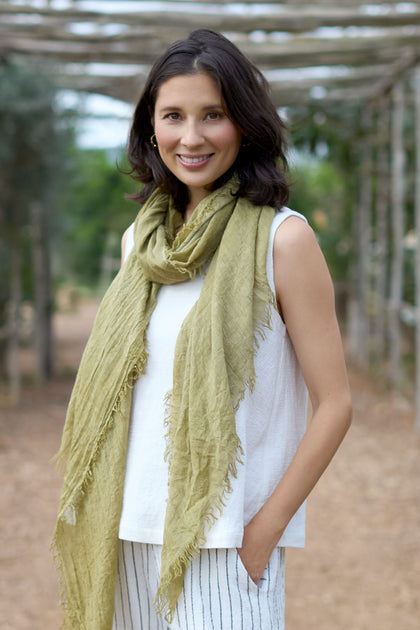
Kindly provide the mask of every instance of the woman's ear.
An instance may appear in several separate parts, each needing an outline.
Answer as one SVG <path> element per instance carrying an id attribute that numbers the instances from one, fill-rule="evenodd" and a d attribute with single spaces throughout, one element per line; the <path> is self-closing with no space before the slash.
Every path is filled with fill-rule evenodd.
<path id="1" fill-rule="evenodd" d="M 154 128 L 154 116 L 150 105 L 148 105 L 148 110 L 151 122 L 152 127 Z"/>

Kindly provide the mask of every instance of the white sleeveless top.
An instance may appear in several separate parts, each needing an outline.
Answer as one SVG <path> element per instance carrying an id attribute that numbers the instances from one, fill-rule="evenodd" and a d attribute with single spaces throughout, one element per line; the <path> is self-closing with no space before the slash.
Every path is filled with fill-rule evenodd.
<path id="1" fill-rule="evenodd" d="M 284 323 L 273 306 L 272 330 L 267 330 L 255 356 L 256 383 L 253 393 L 247 392 L 236 414 L 236 429 L 245 453 L 236 478 L 232 480 L 232 491 L 228 496 L 223 513 L 207 532 L 205 547 L 214 548 L 241 547 L 244 527 L 270 496 L 289 465 L 306 429 L 307 403 L 307 389 L 291 342 Z M 164 458 L 165 445 L 164 400 L 166 393 L 172 389 L 172 374 L 176 339 L 184 319 L 198 298 L 204 279 L 197 276 L 195 280 L 172 285 L 163 285 L 158 292 L 157 304 L 152 314 L 147 332 L 148 359 L 145 373 L 134 386 L 129 434 L 122 509 L 118 538 L 143 543 L 162 544 L 168 485 L 168 468 Z M 278 545 L 283 546 L 303 547 L 305 542 L 305 503 L 290 521 Z M 267 276 L 271 289 L 275 292 L 273 272 L 273 243 L 276 230 L 283 221 L 294 214 L 305 220 L 302 215 L 285 208 L 276 214 L 271 229 L 267 257 Z M 129 229 L 126 245 L 125 259 L 134 245 L 134 223 Z"/>

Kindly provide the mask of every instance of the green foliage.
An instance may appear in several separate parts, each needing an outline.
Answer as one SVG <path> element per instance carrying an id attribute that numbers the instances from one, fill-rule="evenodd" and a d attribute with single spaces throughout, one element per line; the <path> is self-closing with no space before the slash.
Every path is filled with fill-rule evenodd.
<path id="1" fill-rule="evenodd" d="M 305 106 L 297 106 L 290 111 L 290 124 L 294 146 L 305 153 L 320 158 L 328 158 L 349 180 L 357 178 L 357 172 L 354 167 L 357 163 L 357 143 L 361 136 L 360 125 L 361 113 L 357 107 L 347 107 L 343 110 L 340 104 L 329 104 L 316 101 Z"/>
<path id="2" fill-rule="evenodd" d="M 71 124 L 74 119 L 58 110 L 55 88 L 50 82 L 45 69 L 28 62 L 7 61 L 0 63 L 0 154 L 0 261 L 2 268 L 0 279 L 0 325 L 9 293 L 9 274 L 10 246 L 18 247 L 22 253 L 24 266 L 22 282 L 24 298 L 31 298 L 33 290 L 29 232 L 31 205 L 37 203 L 41 204 L 45 231 L 54 255 L 55 272 L 59 279 L 93 286 L 98 282 L 102 257 L 106 246 L 108 256 L 120 257 L 120 237 L 138 212 L 138 205 L 124 199 L 124 193 L 134 192 L 135 186 L 130 177 L 121 173 L 114 158 L 104 151 L 85 151 L 76 147 Z"/>
<path id="3" fill-rule="evenodd" d="M 361 133 L 360 128 L 361 115 L 357 107 L 343 109 L 337 104 L 313 102 L 305 106 L 299 106 L 290 111 L 289 117 L 293 143 L 299 153 L 296 168 L 293 172 L 294 185 L 292 192 L 291 205 L 306 215 L 317 233 L 322 248 L 335 281 L 348 280 L 350 261 L 354 254 L 352 218 L 359 201 L 359 173 L 358 164 Z"/>
<path id="4" fill-rule="evenodd" d="M 304 214 L 315 231 L 333 277 L 336 282 L 346 279 L 348 262 L 348 257 L 351 244 L 344 207 L 345 188 L 341 174 L 335 166 L 329 161 L 300 156 L 297 165 L 291 172 L 293 184 L 291 192 L 290 206 Z"/>
<path id="5" fill-rule="evenodd" d="M 0 308 L 8 300 L 10 247 L 17 247 L 23 252 L 24 268 L 23 286 L 25 298 L 32 294 L 31 267 L 29 252 L 29 231 L 31 205 L 36 202 L 42 205 L 47 232 L 53 233 L 55 224 L 55 203 L 65 175 L 66 165 L 66 147 L 72 140 L 72 132 L 55 106 L 55 90 L 44 72 L 37 66 L 28 62 L 23 63 L 11 60 L 0 62 L 0 172 L 0 253 L 2 265 L 2 273 L 0 279 Z"/>
<path id="6" fill-rule="evenodd" d="M 78 150 L 73 151 L 73 166 L 65 197 L 62 206 L 65 239 L 60 249 L 61 263 L 61 274 L 64 279 L 94 287 L 99 279 L 102 258 L 106 249 L 106 255 L 120 258 L 120 243 L 122 234 L 134 219 L 139 209 L 138 204 L 125 199 L 124 194 L 136 191 L 136 187 L 130 177 L 122 172 L 125 168 L 123 163 L 120 169 L 115 158 L 113 159 L 105 150 Z"/>
<path id="7" fill-rule="evenodd" d="M 13 308 L 18 309 L 21 297 L 30 301 L 37 294 L 38 333 L 42 330 L 42 357 L 38 354 L 39 374 L 46 378 L 51 372 L 51 348 L 48 322 L 52 311 L 50 284 L 50 245 L 59 224 L 57 218 L 57 200 L 64 180 L 67 163 L 67 147 L 73 138 L 68 122 L 56 106 L 56 92 L 45 71 L 30 61 L 20 62 L 10 59 L 1 59 L 0 64 L 0 261 L 1 266 L 0 285 L 0 371 L 0 377 L 6 376 L 6 345 L 10 342 L 16 352 L 17 338 L 12 328 L 8 326 L 8 304 L 13 301 Z M 19 390 L 18 378 L 15 373 L 13 379 L 15 392 Z"/>
<path id="8" fill-rule="evenodd" d="M 45 75 L 40 72 L 38 68 L 14 62 L 0 64 L 0 131 L 2 139 L 0 146 L 0 171 L 1 175 L 0 204 L 3 210 L 2 218 L 10 228 L 19 227 L 27 217 L 29 203 L 34 200 L 43 201 L 51 197 L 52 190 L 46 183 L 56 188 L 54 182 L 60 170 L 61 153 L 69 138 L 67 132 L 62 128 L 60 117 L 54 106 L 55 91 Z"/>

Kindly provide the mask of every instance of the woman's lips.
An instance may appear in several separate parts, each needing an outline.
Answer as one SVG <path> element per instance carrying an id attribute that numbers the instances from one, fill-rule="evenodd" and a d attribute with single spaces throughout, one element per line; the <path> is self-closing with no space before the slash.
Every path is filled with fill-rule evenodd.
<path id="1" fill-rule="evenodd" d="M 189 156 L 180 154 L 176 154 L 178 159 L 181 164 L 189 168 L 194 168 L 202 166 L 209 161 L 213 154 L 209 154 L 196 156 Z"/>

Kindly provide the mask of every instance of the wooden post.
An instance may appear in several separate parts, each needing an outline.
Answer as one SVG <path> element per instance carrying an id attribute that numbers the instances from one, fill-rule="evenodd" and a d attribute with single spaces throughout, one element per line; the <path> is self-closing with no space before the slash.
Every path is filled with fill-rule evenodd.
<path id="1" fill-rule="evenodd" d="M 358 292 L 359 258 L 359 208 L 354 206 L 351 218 L 351 227 L 352 237 L 354 245 L 349 272 L 349 294 L 347 302 L 346 326 L 347 332 L 349 354 L 357 363 L 359 346 L 359 325 L 360 319 L 359 315 L 360 307 Z M 353 147 L 353 153 L 356 147 Z"/>
<path id="2" fill-rule="evenodd" d="M 22 258 L 21 245 L 18 239 L 11 244 L 11 258 L 10 297 L 8 347 L 8 358 L 9 384 L 11 400 L 14 405 L 19 404 L 21 393 L 21 374 L 19 354 L 20 336 L 20 313 L 22 298 L 22 282 L 21 278 L 22 268 Z"/>
<path id="3" fill-rule="evenodd" d="M 48 238 L 46 233 L 45 218 L 40 202 L 33 201 L 30 210 L 31 238 L 35 310 L 35 343 L 37 362 L 38 379 L 42 384 L 51 377 L 53 368 L 52 363 L 52 311 L 50 258 L 48 249 Z"/>
<path id="4" fill-rule="evenodd" d="M 389 184 L 389 126 L 390 120 L 388 99 L 383 98 L 379 103 L 378 110 L 377 136 L 378 140 L 377 155 L 376 216 L 375 249 L 375 312 L 373 324 L 374 352 L 375 359 L 382 368 L 386 356 L 387 286 L 388 228 Z"/>
<path id="5" fill-rule="evenodd" d="M 402 83 L 397 83 L 393 89 L 392 136 L 392 250 L 391 277 L 390 306 L 389 312 L 390 320 L 390 376 L 394 386 L 400 385 L 402 380 L 402 367 L 401 363 L 402 349 L 400 313 L 401 309 L 403 283 L 403 260 L 404 212 L 404 191 L 405 187 L 404 176 L 404 168 L 405 158 L 403 140 L 404 102 L 404 89 Z"/>
<path id="6" fill-rule="evenodd" d="M 372 130 L 372 107 L 366 107 L 363 113 L 362 122 L 362 128 L 364 135 L 361 148 L 360 193 L 358 212 L 358 245 L 359 249 L 357 282 L 358 286 L 359 322 L 358 354 L 357 359 L 362 366 L 368 367 L 370 355 L 370 324 L 369 317 L 371 293 L 370 286 L 371 260 L 371 225 L 372 203 L 372 140 L 371 136 Z"/>
<path id="7" fill-rule="evenodd" d="M 415 69 L 414 78 L 415 102 L 415 127 L 416 149 L 415 174 L 415 212 L 416 246 L 415 282 L 416 316 L 416 349 L 415 353 L 416 359 L 416 379 L 415 383 L 416 399 L 416 420 L 415 425 L 417 430 L 420 431 L 420 65 Z"/>
<path id="8" fill-rule="evenodd" d="M 111 283 L 115 274 L 119 269 L 121 265 L 121 261 L 120 258 L 114 258 L 113 253 L 117 248 L 119 240 L 118 235 L 114 232 L 108 232 L 102 257 L 101 264 L 101 271 L 99 285 L 99 289 L 100 295 L 103 295 Z"/>

